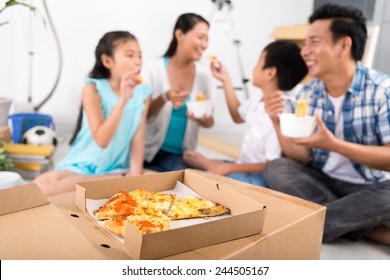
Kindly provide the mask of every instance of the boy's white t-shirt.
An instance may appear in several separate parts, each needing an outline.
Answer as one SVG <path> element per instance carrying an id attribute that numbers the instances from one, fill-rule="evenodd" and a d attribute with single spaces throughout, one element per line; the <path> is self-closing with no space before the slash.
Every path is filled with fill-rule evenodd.
<path id="1" fill-rule="evenodd" d="M 245 121 L 246 128 L 241 150 L 240 158 L 237 163 L 251 164 L 256 163 L 261 163 L 281 157 L 281 150 L 278 139 L 271 120 L 264 108 L 264 103 L 261 101 L 263 96 L 262 92 L 256 91 L 249 99 L 242 103 L 238 109 L 239 116 Z"/>
<path id="2" fill-rule="evenodd" d="M 355 169 L 352 164 L 350 160 L 342 155 L 334 152 L 329 152 L 329 157 L 322 169 L 322 171 L 331 177 L 344 181 L 359 184 L 364 184 L 368 183 Z M 330 99 L 334 107 L 335 121 L 336 126 L 335 129 L 335 136 L 339 139 L 344 140 L 344 125 L 342 108 L 345 97 L 345 95 L 336 98 L 329 96 Z"/>

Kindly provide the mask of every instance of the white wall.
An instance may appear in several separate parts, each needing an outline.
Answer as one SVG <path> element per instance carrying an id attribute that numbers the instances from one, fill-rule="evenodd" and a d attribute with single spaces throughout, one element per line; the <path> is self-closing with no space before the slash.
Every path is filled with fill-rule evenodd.
<path id="1" fill-rule="evenodd" d="M 53 97 L 41 110 L 42 113 L 51 114 L 57 124 L 57 130 L 72 130 L 77 116 L 84 80 L 94 62 L 94 48 L 103 33 L 113 30 L 128 30 L 137 36 L 142 47 L 145 60 L 161 56 L 166 49 L 171 38 L 174 23 L 180 14 L 186 12 L 195 12 L 209 19 L 216 6 L 209 0 L 68 0 L 48 0 L 48 6 L 59 36 L 63 52 L 63 67 L 60 82 Z M 0 22 L 9 20 L 10 24 L 0 27 L 0 97 L 9 97 L 18 102 L 26 102 L 29 90 L 28 50 L 33 37 L 34 57 L 32 95 L 34 104 L 39 103 L 53 86 L 58 65 L 57 52 L 50 27 L 44 27 L 40 18 L 34 16 L 30 19 L 30 13 L 22 7 L 13 7 L 0 15 Z M 234 24 L 236 37 L 242 41 L 241 52 L 246 76 L 251 77 L 252 71 L 262 49 L 271 40 L 270 35 L 276 25 L 289 25 L 305 23 L 312 10 L 313 0 L 274 0 L 270 1 L 254 0 L 232 0 L 234 8 L 230 11 Z M 210 38 L 210 45 L 208 53 L 217 55 L 227 66 L 237 86 L 241 79 L 235 50 L 224 29 L 224 23 L 220 22 L 214 25 Z M 240 130 L 240 127 L 233 125 L 227 112 L 223 94 L 219 92 L 217 101 L 215 130 Z M 42 1 L 32 0 L 31 2 L 44 14 Z M 244 97 L 244 93 L 239 93 L 240 98 Z M 1 0 L 0 7 L 6 2 Z M 250 91 L 257 90 L 250 86 Z"/>

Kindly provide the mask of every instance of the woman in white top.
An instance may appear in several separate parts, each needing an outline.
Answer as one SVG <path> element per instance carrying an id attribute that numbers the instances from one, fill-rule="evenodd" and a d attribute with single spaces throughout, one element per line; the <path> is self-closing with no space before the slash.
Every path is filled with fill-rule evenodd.
<path id="1" fill-rule="evenodd" d="M 213 116 L 197 119 L 187 113 L 186 100 L 195 100 L 197 94 L 203 92 L 208 100 L 212 98 L 213 86 L 211 74 L 195 63 L 200 60 L 203 53 L 208 46 L 208 36 L 209 24 L 203 17 L 192 13 L 182 14 L 178 19 L 174 28 L 172 40 L 168 49 L 162 58 L 145 65 L 142 74 L 146 83 L 153 86 L 152 99 L 148 115 L 145 144 L 146 145 L 144 166 L 155 171 L 168 171 L 184 169 L 188 167 L 183 160 L 182 155 L 184 150 L 194 150 L 196 146 L 199 127 L 209 128 L 214 124 Z"/>

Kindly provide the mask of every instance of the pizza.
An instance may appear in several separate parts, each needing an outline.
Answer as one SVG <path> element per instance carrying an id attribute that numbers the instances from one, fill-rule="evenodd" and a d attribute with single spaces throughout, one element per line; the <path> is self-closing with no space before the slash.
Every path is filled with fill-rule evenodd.
<path id="1" fill-rule="evenodd" d="M 170 221 L 167 215 L 156 216 L 143 214 L 144 215 L 134 215 L 127 217 L 127 218 L 132 225 L 142 234 L 146 234 L 164 231 L 166 231 L 170 229 Z"/>
<path id="2" fill-rule="evenodd" d="M 103 221 L 103 225 L 106 229 L 112 233 L 121 237 L 123 237 L 125 236 L 125 232 L 126 222 L 127 217 L 121 216 L 123 217 L 117 217 L 108 219 Z"/>
<path id="3" fill-rule="evenodd" d="M 176 197 L 174 194 L 165 194 L 160 192 L 156 193 L 150 192 L 150 193 L 146 198 L 141 201 L 139 201 L 137 206 L 134 211 L 134 215 L 140 215 L 144 214 L 151 215 L 160 216 L 164 214 L 167 214 Z"/>
<path id="4" fill-rule="evenodd" d="M 154 193 L 145 189 L 136 189 L 130 192 L 121 191 L 113 196 L 99 209 L 93 212 L 96 219 L 101 220 L 117 217 L 126 217 L 132 215 L 148 214 L 159 215 L 163 213 L 167 213 L 171 205 L 175 198 L 176 195 L 160 193 Z"/>
<path id="5" fill-rule="evenodd" d="M 127 191 L 120 191 L 109 199 L 102 207 L 94 211 L 93 213 L 96 219 L 101 220 L 111 218 L 124 216 L 128 216 L 134 213 L 134 208 L 138 205 L 135 197 L 130 195 Z"/>
<path id="6" fill-rule="evenodd" d="M 193 196 L 187 196 L 189 197 L 180 198 L 176 199 L 169 212 L 169 217 L 173 220 L 195 218 L 202 218 L 216 216 L 224 214 L 229 212 L 229 209 L 221 205 L 219 205 L 209 200 L 208 200 Z"/>
<path id="7" fill-rule="evenodd" d="M 93 212 L 96 219 L 103 220 L 103 226 L 111 232 L 119 236 L 124 237 L 127 219 L 141 234 L 145 234 L 169 230 L 170 228 L 170 220 L 174 220 L 196 218 L 205 218 L 224 214 L 229 212 L 229 209 L 212 201 L 192 196 L 177 199 L 175 194 L 155 193 L 145 189 L 136 189 L 129 192 L 121 191 L 113 196 L 100 208 Z"/>

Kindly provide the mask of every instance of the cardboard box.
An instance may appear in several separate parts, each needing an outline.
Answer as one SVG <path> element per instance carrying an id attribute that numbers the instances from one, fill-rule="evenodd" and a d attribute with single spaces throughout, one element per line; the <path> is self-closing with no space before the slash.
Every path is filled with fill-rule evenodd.
<path id="1" fill-rule="evenodd" d="M 278 40 L 288 40 L 296 42 L 300 47 L 302 47 L 304 39 L 308 30 L 309 26 L 308 24 L 301 24 L 303 25 L 283 26 L 276 26 L 271 36 L 273 39 Z"/>
<path id="2" fill-rule="evenodd" d="M 0 259 L 104 259 L 105 257 L 97 251 L 93 245 L 87 240 L 55 206 L 51 205 L 41 193 L 38 187 L 34 183 L 22 186 L 14 187 L 0 190 Z"/>
<path id="3" fill-rule="evenodd" d="M 129 191 L 138 188 L 144 188 L 156 192 L 173 189 L 177 181 L 181 182 L 192 189 L 202 197 L 218 203 L 230 209 L 230 215 L 225 218 L 204 223 L 151 234 L 141 235 L 127 220 L 126 232 L 124 240 L 124 245 L 130 256 L 136 259 L 155 259 L 211 245 L 260 233 L 263 227 L 266 209 L 263 203 L 242 195 L 239 191 L 229 188 L 220 188 L 216 181 L 208 179 L 200 174 L 190 170 L 180 171 L 163 173 L 132 177 L 85 182 L 78 183 L 76 190 L 77 207 L 83 211 L 87 211 L 86 204 L 86 199 L 98 199 L 109 198 L 121 190 Z"/>
<path id="4" fill-rule="evenodd" d="M 76 207 L 76 192 L 70 192 L 48 197 L 50 204 L 43 198 L 35 185 L 20 186 L 0 191 L 0 259 L 99 259 L 122 260 L 131 259 L 123 245 L 107 234 L 82 211 Z M 252 260 L 319 259 L 321 250 L 325 213 L 325 207 L 288 195 L 276 191 L 239 182 L 229 178 L 198 171 L 193 171 L 202 176 L 217 183 L 222 188 L 234 188 L 242 195 L 250 198 L 267 206 L 267 211 L 262 233 L 181 253 L 163 258 L 174 260 L 205 260 L 244 259 Z M 27 205 L 15 207 L 15 202 Z"/>
<path id="5" fill-rule="evenodd" d="M 226 243 L 196 250 L 199 259 L 256 259 L 279 260 L 293 259 L 298 260 L 319 259 L 322 245 L 322 238 L 324 226 L 326 207 L 292 196 L 266 188 L 256 186 L 240 182 L 229 178 L 207 173 L 204 173 L 204 177 L 218 181 L 221 186 L 231 188 L 238 191 L 242 194 L 262 203 L 267 206 L 267 214 L 262 233 L 258 235 L 256 235 Z M 176 255 L 175 258 L 188 258 L 184 255 Z"/>
<path id="6" fill-rule="evenodd" d="M 0 126 L 0 141 L 9 142 L 11 141 L 11 135 L 10 128 L 5 126 Z"/>

